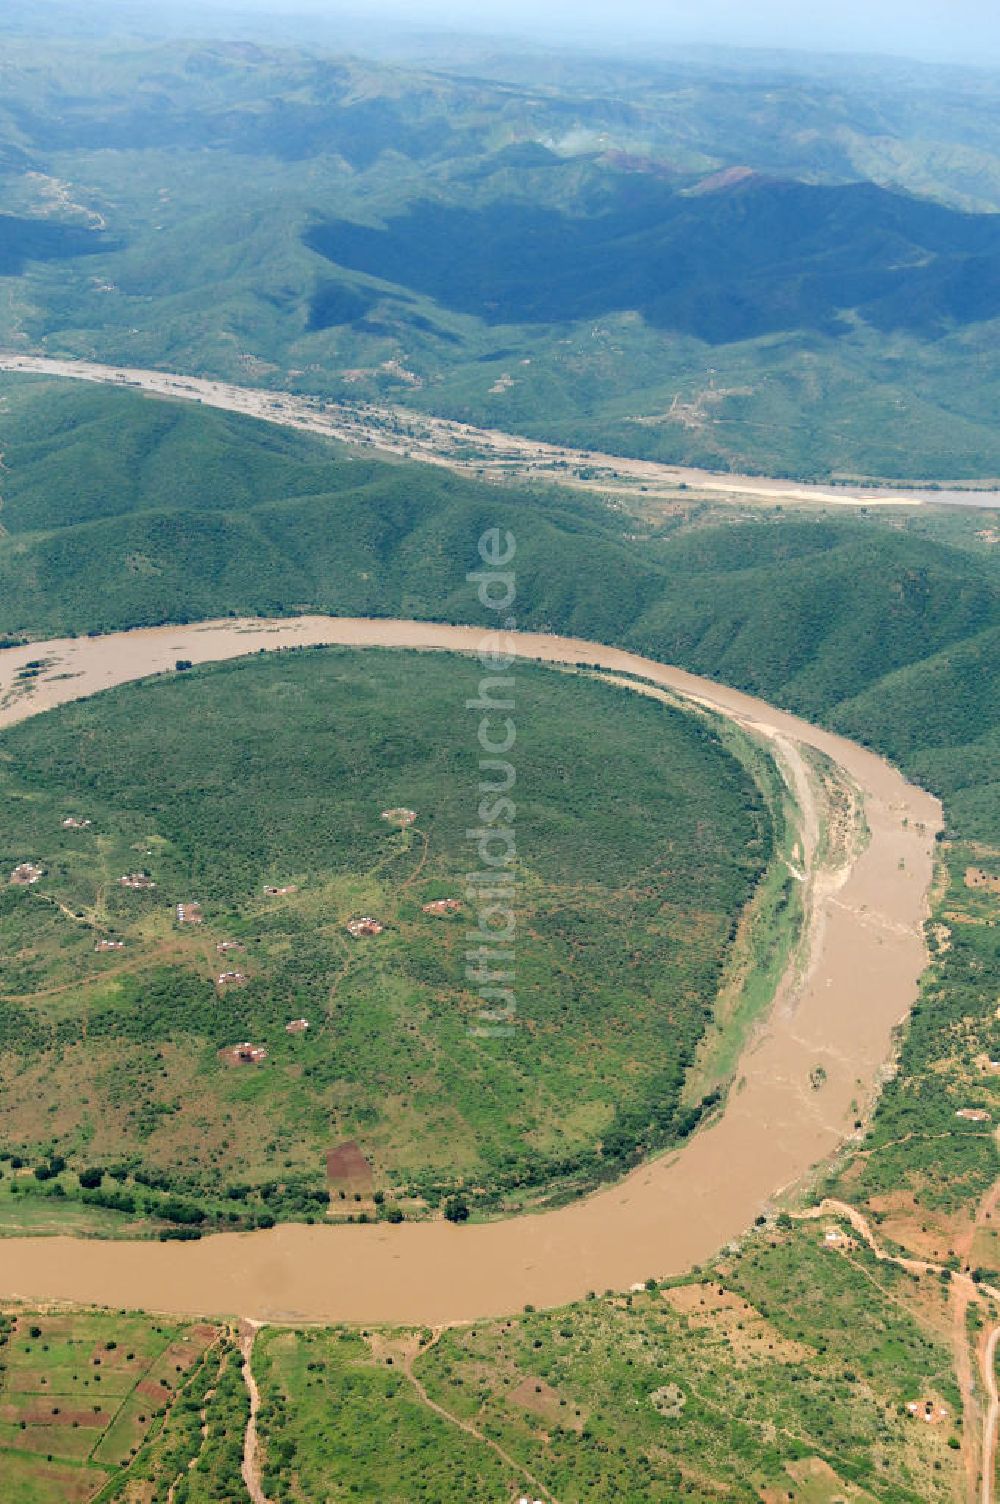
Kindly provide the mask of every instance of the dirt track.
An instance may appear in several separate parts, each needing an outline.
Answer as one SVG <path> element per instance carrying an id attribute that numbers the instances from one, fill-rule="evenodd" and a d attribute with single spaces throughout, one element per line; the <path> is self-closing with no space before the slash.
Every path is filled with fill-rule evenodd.
<path id="1" fill-rule="evenodd" d="M 446 1223 L 329 1227 L 283 1226 L 264 1233 L 219 1235 L 190 1244 L 97 1243 L 61 1238 L 0 1241 L 0 1295 L 129 1305 L 181 1313 L 239 1313 L 268 1320 L 443 1322 L 515 1310 L 528 1301 L 542 1307 L 692 1266 L 744 1231 L 779 1189 L 795 1182 L 843 1141 L 891 1053 L 892 1031 L 909 1010 L 926 957 L 922 932 L 940 805 L 875 754 L 736 691 L 619 650 L 570 639 L 522 633 L 514 641 L 519 655 L 637 674 L 724 713 L 792 748 L 816 746 L 839 764 L 864 795 L 870 842 L 843 869 L 813 874 L 809 961 L 800 983 L 782 995 L 765 1028 L 745 1051 L 724 1113 L 681 1151 L 641 1166 L 622 1182 L 554 1213 L 457 1228 Z M 179 657 L 201 662 L 250 654 L 261 648 L 325 643 L 470 651 L 483 642 L 480 628 L 312 617 L 269 623 L 221 622 L 43 644 L 52 662 L 30 699 L 18 699 L 0 710 L 0 727 L 47 708 L 172 666 Z M 19 667 L 43 650 L 38 643 L 0 653 L 0 701 Z M 817 1065 L 826 1073 L 820 1090 L 811 1084 Z"/>
<path id="2" fill-rule="evenodd" d="M 251 1504 L 271 1504 L 264 1492 L 261 1479 L 257 1422 L 260 1405 L 260 1394 L 252 1368 L 254 1343 L 259 1324 L 245 1320 L 241 1325 L 240 1340 L 240 1350 L 243 1361 L 243 1376 L 249 1399 L 250 1411 L 245 1432 L 241 1473 Z"/>
<path id="3" fill-rule="evenodd" d="M 732 475 L 566 447 L 492 429 L 485 429 L 396 406 L 335 402 L 156 370 L 109 366 L 87 361 L 0 352 L 0 370 L 61 377 L 142 390 L 154 395 L 195 402 L 336 439 L 345 443 L 490 479 L 548 480 L 593 491 L 641 492 L 646 499 L 676 498 L 682 490 L 754 501 L 831 506 L 914 506 L 930 502 L 989 507 L 1000 505 L 1000 492 L 993 490 L 921 490 L 917 482 L 908 491 L 874 487 L 820 486 L 773 478 Z"/>
<path id="4" fill-rule="evenodd" d="M 996 1359 L 997 1345 L 1000 1338 L 1000 1327 L 994 1327 L 989 1333 L 983 1354 L 982 1367 L 988 1402 L 988 1408 L 984 1419 L 981 1474 L 981 1504 L 993 1504 L 995 1467 L 997 1424 L 1000 1408 L 996 1380 Z"/>
<path id="5" fill-rule="evenodd" d="M 962 1444 L 968 1447 L 971 1466 L 967 1481 L 971 1490 L 979 1475 L 979 1504 L 994 1504 L 994 1482 L 997 1427 L 1000 1409 L 995 1373 L 997 1343 L 1000 1339 L 1000 1325 L 991 1326 L 980 1348 L 980 1368 L 988 1405 L 981 1422 L 978 1457 L 973 1448 L 975 1438 L 967 1419 L 976 1412 L 969 1403 L 971 1392 L 969 1354 L 965 1315 L 969 1302 L 976 1302 L 989 1308 L 988 1301 L 1000 1298 L 1000 1290 L 989 1284 L 978 1284 L 969 1275 L 925 1259 L 891 1254 L 880 1242 L 868 1217 L 852 1205 L 833 1198 L 828 1198 L 798 1215 L 800 1220 L 815 1219 L 830 1215 L 845 1218 L 881 1262 L 891 1263 L 911 1274 L 945 1276 L 949 1279 L 955 1307 L 954 1321 L 956 1350 L 962 1355 L 955 1368 L 966 1418 L 966 1429 Z"/>

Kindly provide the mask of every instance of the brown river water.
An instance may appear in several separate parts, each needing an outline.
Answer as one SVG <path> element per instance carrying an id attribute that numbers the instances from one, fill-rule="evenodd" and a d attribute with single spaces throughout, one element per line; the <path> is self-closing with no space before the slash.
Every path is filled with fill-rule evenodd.
<path id="1" fill-rule="evenodd" d="M 877 755 L 737 691 L 617 649 L 561 637 L 525 634 L 516 636 L 517 654 L 567 664 L 583 662 L 638 675 L 714 709 L 771 738 L 787 767 L 802 746 L 818 748 L 838 763 L 863 794 L 870 840 L 848 865 L 834 873 L 818 869 L 812 888 L 807 960 L 744 1051 L 724 1112 L 680 1150 L 644 1164 L 620 1182 L 559 1210 L 458 1228 L 444 1222 L 391 1225 L 283 1226 L 265 1232 L 215 1235 L 187 1245 L 45 1237 L 0 1239 L 0 1296 L 78 1301 L 183 1314 L 240 1314 L 260 1320 L 442 1323 L 564 1303 L 594 1291 L 684 1271 L 744 1232 L 778 1192 L 798 1181 L 848 1137 L 859 1108 L 870 1101 L 892 1052 L 892 1030 L 908 1014 L 926 958 L 923 931 L 941 806 Z M 215 622 L 45 643 L 0 652 L 0 727 L 117 684 L 172 668 L 179 657 L 205 663 L 281 646 L 327 644 L 469 651 L 481 645 L 482 629 L 400 621 L 306 617 L 278 622 Z M 7 699 L 17 668 L 40 656 L 53 661 L 30 698 Z M 817 1065 L 827 1073 L 821 1090 L 809 1084 Z"/>

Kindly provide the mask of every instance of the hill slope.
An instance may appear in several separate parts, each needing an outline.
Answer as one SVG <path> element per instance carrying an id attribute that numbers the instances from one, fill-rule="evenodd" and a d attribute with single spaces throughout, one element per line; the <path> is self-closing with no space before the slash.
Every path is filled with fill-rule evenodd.
<path id="1" fill-rule="evenodd" d="M 323 612 L 468 620 L 477 606 L 466 574 L 477 567 L 476 540 L 500 518 L 518 537 L 519 624 L 622 644 L 727 681 L 868 740 L 923 776 L 947 799 L 960 792 L 970 834 L 992 839 L 1000 826 L 1000 808 L 987 757 L 949 754 L 995 732 L 1000 583 L 989 547 L 957 548 L 871 518 L 791 520 L 781 514 L 636 538 L 621 517 L 581 494 L 485 486 L 425 467 L 373 462 L 251 420 L 67 384 L 9 379 L 0 443 L 5 455 L 5 537 L 0 538 L 0 632 L 48 636 L 239 613 Z"/>
<path id="2" fill-rule="evenodd" d="M 996 81 L 984 73 L 767 58 L 635 65 L 552 59 L 484 60 L 482 70 L 394 66 L 244 43 L 60 43 L 11 39 L 0 76 L 0 176 L 8 215 L 0 221 L 0 272 L 10 283 L 0 307 L 0 344 L 229 377 L 335 396 L 383 398 L 535 435 L 693 463 L 805 475 L 845 472 L 938 478 L 1000 475 L 997 431 L 1000 161 Z"/>

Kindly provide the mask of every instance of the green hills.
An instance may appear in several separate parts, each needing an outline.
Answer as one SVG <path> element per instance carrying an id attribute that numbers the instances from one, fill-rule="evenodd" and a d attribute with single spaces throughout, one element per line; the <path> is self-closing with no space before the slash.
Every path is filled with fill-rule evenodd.
<path id="1" fill-rule="evenodd" d="M 0 177 L 7 211 L 0 221 L 0 344 L 393 403 L 543 437 L 707 466 L 799 475 L 866 474 L 902 478 L 979 478 L 1000 475 L 996 423 L 1000 142 L 993 75 L 845 60 L 841 66 L 777 57 L 633 63 L 521 58 L 404 66 L 249 42 L 80 41 L 72 47 L 21 28 L 6 44 L 0 100 Z"/>
<path id="2" fill-rule="evenodd" d="M 929 534 L 921 517 L 790 517 L 779 510 L 726 518 L 692 504 L 687 520 L 644 529 L 596 499 L 550 487 L 497 489 L 423 466 L 379 462 L 249 419 L 65 383 L 7 377 L 0 440 L 5 456 L 5 537 L 0 538 L 0 631 L 12 638 L 110 630 L 221 615 L 309 611 L 468 621 L 478 608 L 466 573 L 476 567 L 476 541 L 500 517 L 519 539 L 519 625 L 622 644 L 723 680 L 873 743 L 969 814 L 967 834 L 995 840 L 1000 820 L 990 752 L 996 725 L 998 582 L 994 553 L 967 528 L 948 542 Z"/>

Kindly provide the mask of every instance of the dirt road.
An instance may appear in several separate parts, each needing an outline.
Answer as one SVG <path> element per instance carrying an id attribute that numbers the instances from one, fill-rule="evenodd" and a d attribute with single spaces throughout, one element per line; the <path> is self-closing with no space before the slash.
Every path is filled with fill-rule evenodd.
<path id="1" fill-rule="evenodd" d="M 988 1406 L 984 1420 L 982 1462 L 981 1504 L 993 1504 L 995 1493 L 995 1474 L 997 1426 L 1000 1415 L 1000 1398 L 998 1394 L 996 1379 L 996 1359 L 997 1345 L 1000 1338 L 1000 1326 L 995 1326 L 990 1332 L 986 1342 L 982 1366 Z"/>
<path id="2" fill-rule="evenodd" d="M 286 1225 L 261 1233 L 218 1235 L 192 1243 L 95 1243 L 62 1238 L 23 1238 L 0 1241 L 0 1294 L 136 1306 L 180 1313 L 247 1313 L 258 1319 L 440 1323 L 515 1310 L 527 1302 L 549 1307 L 600 1289 L 685 1270 L 745 1231 L 778 1189 L 794 1183 L 844 1141 L 891 1054 L 893 1029 L 909 1011 L 926 958 L 923 931 L 940 805 L 875 754 L 749 697 L 671 667 L 602 645 L 536 634 L 517 634 L 511 645 L 518 655 L 642 676 L 794 747 L 817 747 L 838 763 L 864 796 L 870 841 L 838 870 L 813 873 L 809 954 L 798 984 L 782 993 L 765 1026 L 744 1050 L 724 1112 L 681 1150 L 641 1166 L 623 1181 L 555 1212 L 457 1228 L 447 1223 L 322 1227 Z M 421 623 L 309 617 L 277 622 L 217 622 L 39 644 L 0 653 L 0 702 L 22 665 L 42 652 L 51 662 L 31 696 L 9 701 L 0 711 L 0 727 L 54 705 L 173 666 L 180 656 L 201 663 L 278 647 L 322 643 L 473 652 L 483 644 L 481 629 Z M 479 668 L 470 661 L 468 681 L 456 670 L 456 704 L 462 704 Z"/>
<path id="3" fill-rule="evenodd" d="M 243 1376 L 249 1399 L 250 1411 L 245 1433 L 241 1474 L 252 1504 L 271 1504 L 262 1488 L 259 1460 L 257 1421 L 260 1405 L 260 1394 L 252 1369 L 253 1346 L 260 1323 L 245 1319 L 241 1324 L 240 1337 L 240 1351 L 243 1358 Z"/>
<path id="4" fill-rule="evenodd" d="M 975 1415 L 975 1406 L 971 1404 L 971 1368 L 966 1327 L 966 1311 L 971 1301 L 981 1305 L 1000 1300 L 1000 1289 L 927 1259 L 891 1254 L 879 1241 L 869 1219 L 854 1206 L 828 1197 L 817 1206 L 798 1214 L 800 1219 L 817 1219 L 828 1215 L 846 1219 L 880 1262 L 889 1262 L 911 1274 L 949 1275 L 954 1298 L 955 1367 L 967 1420 L 970 1414 Z M 1000 1325 L 993 1325 L 980 1349 L 980 1370 L 988 1405 L 982 1417 L 979 1469 L 980 1479 L 980 1504 L 994 1504 L 997 1431 L 1000 1407 L 996 1378 L 996 1354 L 1000 1333 Z M 974 1494 L 976 1466 L 974 1461 L 968 1480 L 970 1491 Z M 994 1201 L 1000 1188 L 999 1181 L 989 1195 Z"/>
<path id="5" fill-rule="evenodd" d="M 988 507 L 1000 506 L 1000 491 L 895 489 L 844 486 L 826 487 L 774 478 L 732 475 L 566 447 L 492 429 L 485 429 L 396 406 L 335 402 L 156 370 L 111 366 L 80 360 L 0 352 L 0 370 L 61 377 L 142 390 L 155 395 L 195 402 L 325 436 L 350 444 L 473 475 L 531 481 L 548 480 L 593 491 L 643 492 L 645 499 L 675 497 L 684 490 L 769 502 L 820 504 L 824 506 L 912 506 L 932 502 Z"/>

